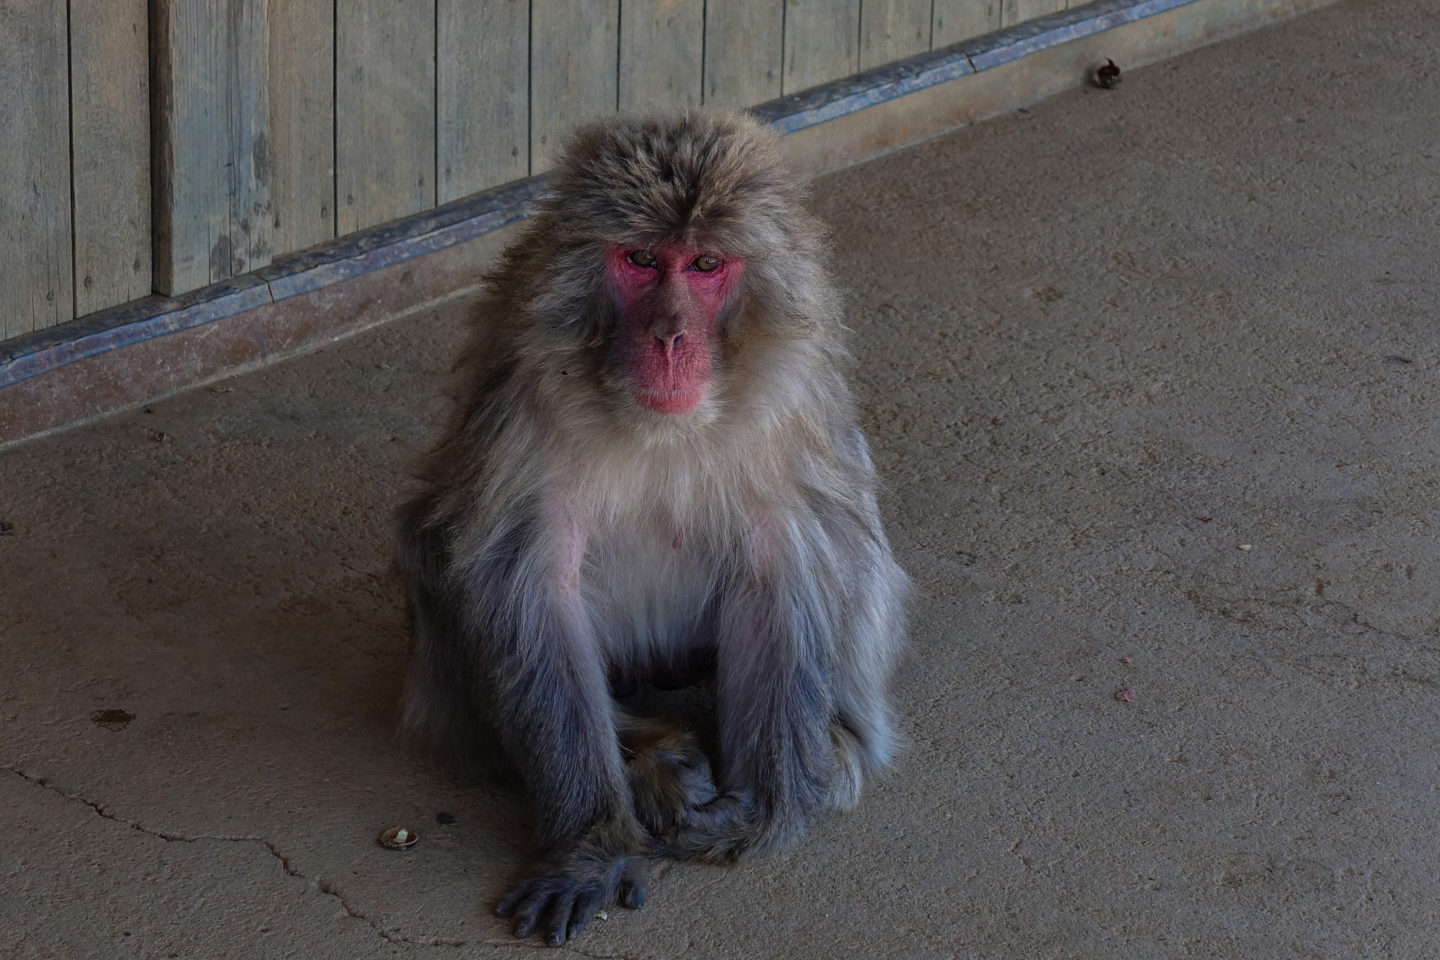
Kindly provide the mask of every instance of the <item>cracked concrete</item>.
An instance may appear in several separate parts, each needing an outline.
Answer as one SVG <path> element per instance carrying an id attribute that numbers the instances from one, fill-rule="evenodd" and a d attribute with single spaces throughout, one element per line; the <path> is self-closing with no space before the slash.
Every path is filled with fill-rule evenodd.
<path id="1" fill-rule="evenodd" d="M 366 923 L 382 938 L 393 943 L 425 945 L 462 945 L 463 941 L 452 938 L 434 937 L 405 937 L 385 929 L 355 909 L 329 880 L 313 880 L 294 867 L 287 856 L 271 841 L 259 836 L 240 836 L 210 835 L 188 836 L 154 829 L 116 815 L 99 802 L 61 789 L 43 779 L 29 776 L 23 770 L 11 769 L 10 772 L 27 782 L 51 791 L 65 798 L 88 806 L 99 816 L 158 839 L 182 843 L 213 842 L 257 844 L 264 847 L 280 864 L 286 874 L 313 884 L 321 893 L 335 898 L 346 915 Z"/>
<path id="2" fill-rule="evenodd" d="M 816 183 L 815 205 L 835 229 L 837 272 L 851 293 L 859 397 L 887 488 L 884 504 L 898 552 L 917 583 L 912 648 L 896 682 L 907 746 L 854 813 L 822 822 L 797 850 L 730 869 L 670 868 L 642 911 L 613 910 L 567 952 L 590 957 L 1427 958 L 1440 942 L 1436 732 L 1440 727 L 1440 553 L 1436 540 L 1440 189 L 1440 15 L 1425 0 L 1348 0 L 1299 20 L 1139 71 L 1114 91 L 1080 90 Z M 388 572 L 388 519 L 407 462 L 432 434 L 465 305 L 457 302 L 369 332 L 306 357 L 0 454 L 0 802 L 9 812 L 0 841 L 0 957 L 402 957 L 530 955 L 488 911 L 530 857 L 523 807 L 503 788 L 456 782 L 394 743 L 392 719 L 404 649 L 399 597 Z M 398 854 L 374 843 L 392 823 L 420 830 L 420 845 Z"/>

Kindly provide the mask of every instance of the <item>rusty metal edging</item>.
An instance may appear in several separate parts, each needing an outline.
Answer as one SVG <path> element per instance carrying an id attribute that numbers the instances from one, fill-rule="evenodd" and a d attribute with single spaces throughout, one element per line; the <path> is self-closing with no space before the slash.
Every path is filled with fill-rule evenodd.
<path id="1" fill-rule="evenodd" d="M 542 175 L 495 188 L 419 214 L 350 235 L 320 247 L 280 257 L 265 268 L 176 297 L 153 295 L 0 344 L 0 390 L 76 361 L 214 321 L 315 290 L 481 236 L 526 218 L 534 200 L 544 193 L 549 179 Z M 983 72 L 1043 50 L 1182 7 L 1196 0 L 1100 0 L 1089 4 L 923 54 L 756 106 L 749 111 L 783 133 L 792 133 L 968 75 Z"/>

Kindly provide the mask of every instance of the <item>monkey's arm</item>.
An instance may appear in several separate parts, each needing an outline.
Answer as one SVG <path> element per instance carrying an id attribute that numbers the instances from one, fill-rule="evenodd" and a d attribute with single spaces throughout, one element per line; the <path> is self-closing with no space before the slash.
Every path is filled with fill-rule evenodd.
<path id="1" fill-rule="evenodd" d="M 765 542 L 742 551 L 749 558 L 720 598 L 717 644 L 717 708 L 720 743 L 720 797 L 696 810 L 670 838 L 669 854 L 712 862 L 730 862 L 746 851 L 776 849 L 791 844 L 826 806 L 835 774 L 830 725 L 835 714 L 833 597 L 825 588 L 833 579 L 821 557 L 806 549 L 824 537 L 821 525 L 811 517 L 808 522 L 767 518 L 755 525 Z"/>
<path id="2" fill-rule="evenodd" d="M 525 937 L 539 929 L 553 945 L 577 935 L 599 908 L 617 901 L 637 907 L 644 898 L 642 879 L 644 836 L 635 818 L 615 730 L 607 684 L 574 578 L 556 574 L 552 545 L 557 541 L 530 510 L 512 509 L 488 524 L 484 536 L 451 535 L 439 584 L 416 584 L 416 570 L 410 569 L 412 605 L 434 604 L 445 609 L 412 611 L 418 662 L 455 662 L 448 646 L 458 647 L 470 669 L 462 676 L 413 680 L 407 701 L 449 695 L 443 684 L 469 683 L 478 686 L 470 695 L 487 703 L 507 762 L 519 772 L 535 810 L 537 835 L 545 854 L 536 874 L 505 895 L 497 909 L 501 916 L 515 918 L 515 935 Z M 453 623 L 454 635 L 444 636 L 427 627 Z"/>
<path id="3" fill-rule="evenodd" d="M 856 445 L 838 483 L 808 488 L 799 509 L 762 517 L 747 528 L 757 533 L 739 553 L 745 559 L 741 572 L 722 599 L 718 643 L 718 698 L 721 751 L 720 798 L 697 809 L 672 836 L 672 855 L 728 863 L 747 850 L 775 849 L 789 844 L 825 809 L 850 809 L 858 801 L 862 778 L 888 763 L 892 741 L 887 682 L 903 629 L 904 575 L 894 563 L 875 508 L 863 438 L 854 433 Z"/>
<path id="4" fill-rule="evenodd" d="M 799 575 L 756 582 L 736 591 L 727 601 L 720 659 L 718 700 L 722 764 L 722 789 L 738 799 L 751 821 L 742 845 L 763 850 L 782 847 L 794 841 L 823 809 L 833 771 L 829 724 L 833 714 L 831 627 L 828 607 L 812 576 Z"/>
<path id="5" fill-rule="evenodd" d="M 607 682 L 578 588 L 578 562 L 583 549 L 574 530 L 552 531 L 534 519 L 511 530 L 507 547 L 491 552 L 492 561 L 475 568 L 468 609 L 484 620 L 469 625 L 476 642 L 488 644 L 489 677 L 500 723 L 502 750 L 520 771 L 537 817 L 537 833 L 546 853 L 537 874 L 514 889 L 499 903 L 498 914 L 516 919 L 515 935 L 524 937 L 540 926 L 552 945 L 578 934 L 599 908 L 618 900 L 635 907 L 642 903 L 643 834 L 635 818 L 616 733 Z M 553 556 L 557 542 L 562 556 Z"/>

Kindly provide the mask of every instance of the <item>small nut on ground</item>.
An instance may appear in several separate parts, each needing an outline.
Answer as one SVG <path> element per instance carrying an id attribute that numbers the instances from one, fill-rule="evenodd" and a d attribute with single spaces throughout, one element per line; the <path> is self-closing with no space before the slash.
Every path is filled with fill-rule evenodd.
<path id="1" fill-rule="evenodd" d="M 415 845 L 420 838 L 418 833 L 403 827 L 389 827 L 378 838 L 378 842 L 383 846 L 390 849 L 407 849 Z"/>

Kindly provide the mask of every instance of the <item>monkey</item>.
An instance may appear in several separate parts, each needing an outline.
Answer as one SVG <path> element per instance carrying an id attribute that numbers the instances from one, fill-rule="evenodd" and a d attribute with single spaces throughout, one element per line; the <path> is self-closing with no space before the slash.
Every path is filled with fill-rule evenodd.
<path id="1" fill-rule="evenodd" d="M 647 897 L 648 865 L 664 858 L 724 864 L 791 845 L 822 812 L 856 805 L 863 780 L 887 766 L 896 741 L 888 686 L 903 639 L 907 584 L 878 515 L 876 473 L 850 389 L 842 305 L 825 267 L 824 230 L 804 205 L 804 186 L 783 160 L 778 135 L 746 115 L 693 112 L 611 120 L 582 127 L 562 150 L 547 194 L 485 281 L 469 343 L 457 363 L 457 403 L 442 436 L 419 467 L 416 490 L 400 509 L 398 558 L 413 646 L 400 707 L 405 731 L 466 761 L 488 762 L 517 776 L 533 809 L 540 862 L 496 907 L 521 939 L 539 932 L 552 946 L 571 939 L 607 904 L 639 907 Z M 682 685 L 702 681 L 714 684 L 714 748 L 708 754 L 693 732 L 626 714 L 616 696 L 641 684 Z"/>

